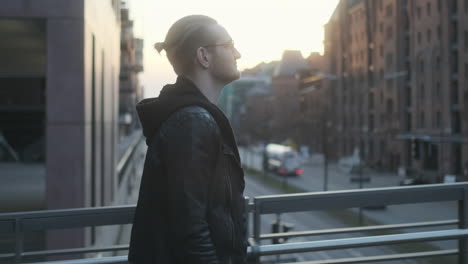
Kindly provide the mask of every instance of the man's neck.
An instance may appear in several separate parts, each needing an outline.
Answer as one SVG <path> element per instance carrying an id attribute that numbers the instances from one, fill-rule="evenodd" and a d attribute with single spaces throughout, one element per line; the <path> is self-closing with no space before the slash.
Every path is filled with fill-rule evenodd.
<path id="1" fill-rule="evenodd" d="M 199 76 L 184 76 L 187 78 L 191 80 L 198 88 L 202 93 L 211 103 L 216 104 L 218 103 L 218 101 L 221 91 L 225 85 L 211 78 L 207 78 L 204 76 L 197 75 Z"/>

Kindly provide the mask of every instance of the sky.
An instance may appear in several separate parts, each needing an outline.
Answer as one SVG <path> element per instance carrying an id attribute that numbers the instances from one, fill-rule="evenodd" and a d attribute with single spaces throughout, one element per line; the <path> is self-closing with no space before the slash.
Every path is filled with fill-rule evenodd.
<path id="1" fill-rule="evenodd" d="M 168 29 L 175 21 L 184 16 L 194 14 L 202 14 L 212 17 L 225 27 L 233 39 L 242 56 L 237 63 L 240 70 L 250 68 L 262 62 L 268 62 L 280 59 L 284 50 L 300 50 L 303 56 L 307 57 L 311 52 L 323 52 L 324 25 L 328 22 L 339 0 L 237 0 L 233 1 L 217 0 L 170 0 L 166 1 L 150 0 L 126 0 L 134 26 L 135 37 L 144 38 L 144 72 L 140 74 L 140 83 L 144 87 L 145 97 L 151 97 L 158 96 L 163 85 L 175 82 L 176 76 L 163 50 L 160 56 L 153 47 L 154 42 L 163 42 Z"/>

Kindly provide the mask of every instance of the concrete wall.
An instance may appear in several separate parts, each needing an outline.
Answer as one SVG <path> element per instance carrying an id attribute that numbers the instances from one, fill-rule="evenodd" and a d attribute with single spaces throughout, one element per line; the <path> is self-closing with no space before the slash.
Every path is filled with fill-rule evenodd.
<path id="1" fill-rule="evenodd" d="M 102 206 L 111 205 L 117 185 L 116 164 L 116 146 L 118 138 L 118 99 L 119 93 L 118 80 L 120 65 L 120 23 L 119 18 L 120 10 L 114 11 L 110 1 L 104 1 L 84 0 L 84 100 L 86 108 L 84 109 L 85 157 L 86 170 L 85 174 L 85 206 Z M 86 235 L 86 244 L 96 242 L 100 236 L 97 229 L 95 236 L 90 231 Z M 93 64 L 93 52 L 94 54 L 94 67 Z"/>
<path id="2" fill-rule="evenodd" d="M 116 163 L 115 153 L 117 138 L 118 86 L 118 73 L 120 66 L 120 16 L 119 1 L 71 0 L 3 0 L 0 8 L 0 18 L 22 19 L 38 18 L 46 20 L 46 103 L 46 139 L 47 209 L 54 209 L 110 205 L 117 186 L 115 171 Z M 78 247 L 91 242 L 91 237 L 86 237 L 82 231 L 75 231 L 67 234 L 51 232 L 48 237 L 48 248 Z"/>

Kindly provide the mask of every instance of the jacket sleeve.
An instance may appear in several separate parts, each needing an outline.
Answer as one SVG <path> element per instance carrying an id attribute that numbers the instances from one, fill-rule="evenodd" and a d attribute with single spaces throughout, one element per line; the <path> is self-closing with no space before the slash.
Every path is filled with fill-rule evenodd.
<path id="1" fill-rule="evenodd" d="M 179 111 L 172 116 L 161 129 L 162 137 L 162 155 L 163 168 L 168 178 L 168 196 L 169 200 L 168 213 L 170 223 L 169 230 L 173 237 L 178 257 L 185 263 L 219 263 L 214 244 L 213 244 L 207 219 L 208 193 L 209 185 L 214 173 L 214 168 L 218 154 L 219 147 L 216 122 L 207 112 L 195 111 Z"/>

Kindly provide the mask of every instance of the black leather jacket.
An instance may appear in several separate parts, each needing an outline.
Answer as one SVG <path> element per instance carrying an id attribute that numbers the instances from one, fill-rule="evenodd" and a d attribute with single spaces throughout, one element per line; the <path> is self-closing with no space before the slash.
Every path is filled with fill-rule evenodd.
<path id="1" fill-rule="evenodd" d="M 219 127 L 208 111 L 198 106 L 190 106 L 178 110 L 167 119 L 150 141 L 146 158 L 130 242 L 129 261 L 136 264 L 157 263 L 245 263 L 246 253 L 245 205 L 243 196 L 244 184 L 243 170 L 237 157 L 221 135 Z"/>

